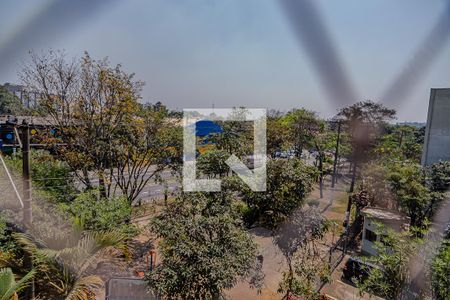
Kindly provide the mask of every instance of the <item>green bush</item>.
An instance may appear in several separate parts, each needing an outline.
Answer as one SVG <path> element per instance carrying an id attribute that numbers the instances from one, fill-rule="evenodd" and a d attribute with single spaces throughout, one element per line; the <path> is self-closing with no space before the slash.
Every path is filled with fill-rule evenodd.
<path id="1" fill-rule="evenodd" d="M 432 165 L 429 169 L 429 175 L 431 183 L 433 190 L 438 191 L 444 191 L 448 189 L 450 185 L 450 162 L 446 161 L 442 161 Z"/>
<path id="2" fill-rule="evenodd" d="M 98 190 L 92 190 L 80 194 L 70 203 L 62 206 L 73 216 L 74 222 L 86 230 L 90 230 L 101 231 L 119 228 L 125 232 L 132 234 L 135 233 L 136 229 L 130 222 L 132 208 L 125 197 L 104 198 L 100 198 Z"/>
<path id="3" fill-rule="evenodd" d="M 66 202 L 70 200 L 75 192 L 76 191 L 73 180 L 73 176 L 71 170 L 67 164 L 57 159 L 47 151 L 39 150 L 32 150 L 30 157 L 31 177 L 33 184 L 33 186 L 50 193 L 51 195 L 55 197 L 58 202 Z M 19 174 L 22 172 L 22 154 L 20 153 L 15 156 L 6 158 L 6 162 L 11 169 Z"/>
<path id="4" fill-rule="evenodd" d="M 450 299 L 450 240 L 445 240 L 439 252 L 434 259 L 432 263 L 432 282 L 433 292 L 436 299 L 442 300 L 446 300 Z"/>
<path id="5" fill-rule="evenodd" d="M 207 176 L 212 177 L 222 176 L 228 173 L 230 169 L 228 165 L 224 162 L 229 158 L 229 154 L 223 150 L 212 149 L 200 155 L 197 162 L 199 172 L 200 171 Z"/>
<path id="6" fill-rule="evenodd" d="M 6 221 L 4 217 L 0 215 L 0 253 L 13 253 L 17 251 L 17 246 L 14 242 L 11 235 L 12 231 L 7 226 L 7 225 Z"/>
<path id="7" fill-rule="evenodd" d="M 244 221 L 248 227 L 257 223 L 271 228 L 275 228 L 281 223 L 297 208 L 301 206 L 305 203 L 305 199 L 312 189 L 317 173 L 315 168 L 307 165 L 299 159 L 291 159 L 287 160 L 279 159 L 271 159 L 267 161 L 267 188 L 265 192 L 253 192 L 238 176 L 232 176 L 223 180 L 222 189 L 232 191 L 237 191 L 240 198 L 247 206 L 242 211 Z"/>

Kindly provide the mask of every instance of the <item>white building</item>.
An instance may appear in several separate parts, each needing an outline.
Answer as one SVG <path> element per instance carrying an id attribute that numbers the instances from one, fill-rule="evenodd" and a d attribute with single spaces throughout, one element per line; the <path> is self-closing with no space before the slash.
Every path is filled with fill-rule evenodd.
<path id="1" fill-rule="evenodd" d="M 366 254 L 372 255 L 376 255 L 377 251 L 374 243 L 381 240 L 382 235 L 376 233 L 379 227 L 377 224 L 381 224 L 388 228 L 393 230 L 399 232 L 403 230 L 408 227 L 409 223 L 409 218 L 399 212 L 382 208 L 370 207 L 365 207 L 362 211 L 364 218 L 364 222 L 362 240 L 362 247 L 361 251 Z"/>

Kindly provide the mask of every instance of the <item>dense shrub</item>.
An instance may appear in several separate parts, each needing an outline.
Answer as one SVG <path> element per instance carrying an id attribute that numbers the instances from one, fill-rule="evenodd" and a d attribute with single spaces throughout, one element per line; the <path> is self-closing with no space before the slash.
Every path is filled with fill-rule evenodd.
<path id="1" fill-rule="evenodd" d="M 30 155 L 31 169 L 31 177 L 34 187 L 48 192 L 55 197 L 58 202 L 66 202 L 73 198 L 74 192 L 76 191 L 71 171 L 67 164 L 57 159 L 47 151 L 39 150 L 33 150 Z M 17 173 L 20 174 L 22 169 L 22 156 L 20 152 L 16 156 L 8 157 L 6 160 L 7 164 Z"/>
<path id="2" fill-rule="evenodd" d="M 446 161 L 442 161 L 432 165 L 429 168 L 429 172 L 430 182 L 433 189 L 433 190 L 438 191 L 444 191 L 448 189 L 450 185 L 450 162 Z"/>
<path id="3" fill-rule="evenodd" d="M 69 204 L 63 206 L 73 217 L 76 224 L 80 225 L 83 229 L 99 231 L 119 228 L 123 231 L 133 233 L 135 229 L 130 223 L 131 212 L 132 208 L 125 197 L 103 198 L 99 197 L 99 192 L 96 190 L 92 190 L 87 192 L 82 193 L 78 196 Z"/>
<path id="4" fill-rule="evenodd" d="M 213 149 L 213 150 L 208 151 L 201 155 L 197 160 L 198 169 L 204 174 L 210 177 L 214 177 L 226 174 L 230 171 L 229 166 L 225 162 L 230 156 L 226 151 L 222 150 Z"/>
<path id="5" fill-rule="evenodd" d="M 11 228 L 8 228 L 6 221 L 4 217 L 0 215 L 0 254 L 3 253 L 11 253 L 16 252 L 17 248 L 17 246 L 14 242 L 11 235 L 12 231 Z"/>
<path id="6" fill-rule="evenodd" d="M 436 299 L 449 299 L 450 295 L 450 240 L 445 240 L 439 252 L 434 259 L 432 263 L 432 282 L 433 292 Z"/>
<path id="7" fill-rule="evenodd" d="M 236 176 L 227 179 L 223 184 L 223 188 L 226 189 L 238 191 L 241 200 L 247 204 L 247 206 L 244 211 L 244 220 L 247 225 L 250 226 L 258 222 L 269 227 L 275 227 L 287 218 L 294 210 L 302 205 L 305 201 L 306 196 L 311 192 L 314 181 L 317 175 L 315 168 L 307 165 L 299 159 L 272 159 L 267 162 L 267 187 L 266 192 L 254 192 Z"/>

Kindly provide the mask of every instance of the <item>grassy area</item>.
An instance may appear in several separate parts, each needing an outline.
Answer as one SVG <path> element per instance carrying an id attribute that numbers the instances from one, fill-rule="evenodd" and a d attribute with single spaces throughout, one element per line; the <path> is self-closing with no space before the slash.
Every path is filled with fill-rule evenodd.
<path id="1" fill-rule="evenodd" d="M 334 201 L 333 205 L 330 209 L 332 212 L 344 215 L 347 207 L 348 197 L 346 194 L 342 194 L 344 195 L 339 195 Z"/>

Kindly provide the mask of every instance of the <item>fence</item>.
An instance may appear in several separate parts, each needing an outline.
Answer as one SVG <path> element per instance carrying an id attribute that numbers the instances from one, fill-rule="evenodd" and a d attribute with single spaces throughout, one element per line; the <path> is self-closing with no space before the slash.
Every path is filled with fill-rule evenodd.
<path id="1" fill-rule="evenodd" d="M 111 278 L 106 285 L 106 300 L 159 300 L 160 298 L 148 292 L 146 283 L 144 280 L 137 278 Z"/>

